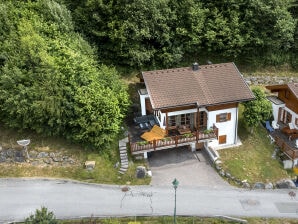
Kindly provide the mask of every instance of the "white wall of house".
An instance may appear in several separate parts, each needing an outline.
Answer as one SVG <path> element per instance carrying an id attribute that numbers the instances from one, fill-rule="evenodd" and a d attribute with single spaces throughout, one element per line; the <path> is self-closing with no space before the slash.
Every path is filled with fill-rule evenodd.
<path id="1" fill-rule="evenodd" d="M 284 107 L 285 107 L 285 104 L 281 104 L 277 105 L 273 103 L 272 104 L 272 108 L 273 116 L 275 121 L 278 121 L 278 118 L 279 108 Z"/>
<path id="2" fill-rule="evenodd" d="M 225 109 L 221 110 L 213 111 L 208 112 L 208 120 L 207 127 L 209 128 L 213 126 L 214 123 L 218 129 L 218 136 L 222 136 L 226 135 L 226 142 L 220 145 L 218 140 L 213 141 L 209 143 L 209 146 L 214 147 L 222 146 L 233 145 L 237 143 L 237 138 L 238 118 L 238 108 L 228 108 L 230 109 Z M 225 113 L 231 113 L 231 119 L 228 121 L 220 122 L 216 122 L 216 117 L 218 114 L 222 114 Z"/>
<path id="3" fill-rule="evenodd" d="M 146 115 L 146 110 L 145 99 L 150 97 L 149 96 L 148 94 L 141 94 L 139 93 L 141 108 L 141 113 L 142 115 Z"/>

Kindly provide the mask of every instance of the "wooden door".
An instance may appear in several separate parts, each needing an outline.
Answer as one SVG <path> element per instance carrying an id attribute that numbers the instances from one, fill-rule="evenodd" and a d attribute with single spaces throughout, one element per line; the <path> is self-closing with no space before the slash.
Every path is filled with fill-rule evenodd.
<path id="1" fill-rule="evenodd" d="M 226 142 L 226 135 L 222 135 L 218 137 L 219 144 L 225 144 Z"/>

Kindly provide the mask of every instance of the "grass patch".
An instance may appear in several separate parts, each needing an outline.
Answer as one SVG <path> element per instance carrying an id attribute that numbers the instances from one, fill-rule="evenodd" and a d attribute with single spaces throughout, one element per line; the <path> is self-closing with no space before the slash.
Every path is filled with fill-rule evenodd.
<path id="1" fill-rule="evenodd" d="M 1 125 L 0 130 L 1 145 L 3 149 L 12 148 L 17 149 L 21 149 L 21 148 L 16 141 L 22 139 L 30 139 L 31 143 L 28 147 L 28 151 L 33 150 L 40 152 L 60 152 L 64 155 L 72 158 L 76 161 L 74 165 L 66 166 L 51 166 L 45 165 L 41 166 L 37 166 L 27 163 L 0 163 L 0 177 L 36 177 L 59 178 L 71 179 L 93 183 L 112 184 L 131 184 L 135 185 L 148 184 L 150 183 L 150 178 L 141 179 L 137 179 L 135 175 L 136 167 L 141 165 L 143 166 L 147 166 L 146 162 L 142 160 L 135 161 L 131 157 L 128 171 L 123 175 L 118 173 L 119 167 L 115 169 L 114 165 L 121 159 L 119 157 L 118 142 L 117 138 L 107 149 L 102 149 L 97 152 L 85 148 L 81 145 L 71 143 L 61 138 L 53 137 L 45 137 L 31 132 L 14 130 L 16 129 L 6 128 Z M 84 164 L 86 160 L 92 160 L 96 161 L 95 169 L 91 171 L 85 169 Z"/>
<path id="2" fill-rule="evenodd" d="M 246 180 L 253 183 L 258 182 L 273 182 L 279 180 L 283 178 L 292 178 L 293 172 L 284 170 L 282 165 L 278 157 L 275 159 L 271 157 L 274 151 L 275 145 L 271 144 L 266 130 L 260 125 L 253 133 L 249 133 L 248 129 L 245 126 L 243 118 L 240 109 L 239 118 L 239 136 L 242 142 L 242 146 L 237 147 L 218 151 L 220 155 L 221 159 L 223 163 L 223 168 L 234 176 L 242 180 Z"/>

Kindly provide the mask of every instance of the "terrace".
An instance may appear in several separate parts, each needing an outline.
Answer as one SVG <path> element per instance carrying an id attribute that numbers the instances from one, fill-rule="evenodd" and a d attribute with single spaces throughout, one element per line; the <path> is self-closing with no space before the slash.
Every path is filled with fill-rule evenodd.
<path id="1" fill-rule="evenodd" d="M 165 149 L 178 147 L 186 145 L 190 145 L 192 143 L 197 143 L 213 139 L 217 139 L 218 133 L 218 128 L 214 125 L 212 129 L 206 130 L 202 130 L 192 129 L 188 128 L 183 130 L 177 128 L 169 130 L 168 131 L 164 130 L 165 134 L 162 138 L 158 139 L 153 139 L 150 141 L 146 141 L 140 137 L 145 133 L 149 133 L 157 122 L 153 115 L 143 116 L 140 118 L 135 119 L 135 123 L 129 128 L 129 139 L 130 149 L 132 154 L 140 154 L 146 152 L 150 152 L 152 151 Z"/>
<path id="2" fill-rule="evenodd" d="M 280 148 L 285 155 L 291 160 L 298 159 L 298 150 L 296 134 L 294 134 L 288 131 L 288 128 L 284 125 L 280 123 L 279 126 L 279 128 L 275 129 L 270 133 L 273 138 L 274 138 L 275 142 Z"/>

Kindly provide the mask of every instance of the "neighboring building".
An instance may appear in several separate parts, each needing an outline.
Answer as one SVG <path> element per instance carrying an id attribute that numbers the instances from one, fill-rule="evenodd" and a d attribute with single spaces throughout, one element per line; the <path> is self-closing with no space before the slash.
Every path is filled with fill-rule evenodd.
<path id="1" fill-rule="evenodd" d="M 288 83 L 290 84 L 274 85 L 266 86 L 267 89 L 276 94 L 268 97 L 272 104 L 273 112 L 273 119 L 272 125 L 275 129 L 274 133 L 272 133 L 278 146 L 279 146 L 288 158 L 292 160 L 290 164 L 294 165 L 298 163 L 298 83 Z"/>
<path id="2" fill-rule="evenodd" d="M 172 137 L 173 143 L 172 147 L 178 146 L 184 143 L 188 144 L 201 142 L 205 148 L 212 148 L 233 146 L 237 144 L 238 140 L 237 130 L 238 126 L 238 107 L 239 103 L 254 99 L 254 96 L 234 63 L 227 63 L 204 65 L 199 65 L 196 63 L 191 67 L 160 70 L 142 72 L 142 77 L 145 84 L 145 89 L 139 90 L 142 115 L 146 115 L 153 114 L 159 126 L 164 129 L 167 135 Z M 131 144 L 133 154 L 161 149 L 170 147 L 170 145 L 165 146 L 160 143 L 155 142 L 150 146 L 143 150 Z M 187 142 L 183 142 L 181 138 L 176 136 L 186 136 L 191 133 L 193 137 Z"/>

